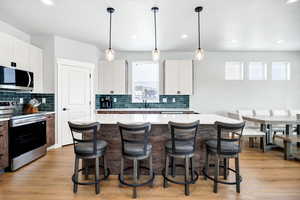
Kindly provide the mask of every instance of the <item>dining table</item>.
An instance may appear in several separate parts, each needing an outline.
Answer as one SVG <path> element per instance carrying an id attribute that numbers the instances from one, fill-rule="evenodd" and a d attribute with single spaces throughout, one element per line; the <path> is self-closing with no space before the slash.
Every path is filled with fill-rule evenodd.
<path id="1" fill-rule="evenodd" d="M 275 147 L 280 147 L 280 146 L 274 143 L 273 131 L 273 127 L 278 126 L 283 128 L 284 133 L 285 137 L 289 137 L 292 136 L 298 138 L 300 138 L 300 119 L 295 116 L 249 116 L 245 115 L 247 116 L 242 116 L 243 120 L 257 124 L 260 124 L 260 128 L 262 132 L 266 133 L 266 149 L 271 149 Z M 296 156 L 290 155 L 287 156 L 290 157 L 294 157 Z M 296 152 L 291 152 L 292 155 Z M 296 132 L 296 134 L 293 133 Z"/>

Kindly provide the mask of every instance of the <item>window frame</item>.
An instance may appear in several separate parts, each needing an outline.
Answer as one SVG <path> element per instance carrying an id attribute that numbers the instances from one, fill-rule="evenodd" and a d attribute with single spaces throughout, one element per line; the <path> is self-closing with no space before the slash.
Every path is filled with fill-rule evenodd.
<path id="1" fill-rule="evenodd" d="M 241 61 L 225 61 L 225 72 L 224 79 L 227 81 L 241 81 L 245 80 L 245 74 L 244 76 L 245 70 L 245 62 Z M 240 63 L 240 77 L 241 75 L 240 79 L 228 79 L 227 74 L 227 64 L 229 63 Z"/>
<path id="2" fill-rule="evenodd" d="M 272 61 L 271 64 L 271 80 L 274 81 L 290 81 L 291 79 L 291 62 L 287 61 Z M 286 70 L 285 68 L 286 74 L 285 79 L 274 79 L 273 76 L 274 78 L 273 73 L 273 64 L 275 63 L 286 63 L 287 65 Z"/>
<path id="3" fill-rule="evenodd" d="M 259 61 L 249 61 L 247 64 L 247 79 L 251 81 L 264 81 L 268 80 L 268 66 L 267 62 Z M 262 63 L 263 65 L 264 75 L 264 79 L 250 79 L 250 64 L 253 63 Z"/>
<path id="4" fill-rule="evenodd" d="M 147 60 L 141 60 L 139 61 L 132 61 L 131 64 L 131 103 L 136 104 L 134 103 L 140 104 L 138 103 L 143 103 L 145 102 L 140 102 L 134 101 L 134 85 L 135 87 L 134 80 L 134 64 L 138 63 L 149 64 L 153 64 L 157 66 L 158 70 L 157 74 L 158 80 L 157 93 L 158 91 L 158 98 L 156 100 L 158 101 L 147 101 L 147 103 L 160 103 L 160 86 L 161 82 L 160 77 L 160 63 L 158 62 Z"/>

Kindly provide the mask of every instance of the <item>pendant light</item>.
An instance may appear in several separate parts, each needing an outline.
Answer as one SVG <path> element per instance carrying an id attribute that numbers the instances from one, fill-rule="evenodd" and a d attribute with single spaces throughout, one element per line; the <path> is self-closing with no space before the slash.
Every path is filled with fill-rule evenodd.
<path id="1" fill-rule="evenodd" d="M 204 56 L 204 51 L 201 47 L 201 45 L 200 40 L 201 42 L 200 33 L 200 13 L 203 9 L 203 7 L 196 7 L 195 10 L 196 13 L 198 13 L 198 48 L 195 52 L 195 59 L 200 60 L 202 60 Z"/>
<path id="2" fill-rule="evenodd" d="M 111 37 L 112 21 L 112 14 L 115 10 L 114 8 L 110 7 L 108 7 L 107 10 L 108 14 L 109 12 L 110 17 L 110 21 L 109 36 L 109 47 L 106 51 L 105 49 L 105 56 L 107 60 L 108 61 L 110 62 L 114 60 L 115 54 L 114 50 L 112 50 L 111 45 Z"/>
<path id="3" fill-rule="evenodd" d="M 155 36 L 155 48 L 152 52 L 152 57 L 153 61 L 158 61 L 160 58 L 160 52 L 157 48 L 157 29 L 156 18 L 156 14 L 159 10 L 159 8 L 157 7 L 152 7 L 152 9 L 151 9 L 154 13 L 154 20 Z"/>

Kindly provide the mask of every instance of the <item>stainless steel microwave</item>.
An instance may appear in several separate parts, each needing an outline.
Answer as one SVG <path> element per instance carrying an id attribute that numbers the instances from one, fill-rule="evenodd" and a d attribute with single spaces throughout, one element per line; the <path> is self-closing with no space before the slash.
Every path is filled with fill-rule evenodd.
<path id="1" fill-rule="evenodd" d="M 34 86 L 34 82 L 33 78 L 34 76 L 32 72 L 26 71 L 11 67 L 0 66 L 0 90 L 15 90 L 28 91 L 32 91 Z"/>

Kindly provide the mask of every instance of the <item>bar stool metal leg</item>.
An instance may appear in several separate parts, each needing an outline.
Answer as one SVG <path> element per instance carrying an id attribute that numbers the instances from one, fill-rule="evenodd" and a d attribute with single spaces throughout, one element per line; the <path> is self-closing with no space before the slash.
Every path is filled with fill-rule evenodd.
<path id="1" fill-rule="evenodd" d="M 218 191 L 218 183 L 219 169 L 219 157 L 217 154 L 215 157 L 215 166 L 214 181 L 214 193 L 217 193 Z"/>
<path id="2" fill-rule="evenodd" d="M 235 159 L 235 163 L 236 173 L 236 192 L 239 193 L 240 193 L 240 180 L 239 165 L 239 157 L 238 155 Z"/>
<path id="3" fill-rule="evenodd" d="M 106 157 L 104 154 L 103 159 L 104 172 L 104 176 L 107 176 L 108 174 L 108 169 L 107 164 Z"/>
<path id="4" fill-rule="evenodd" d="M 99 166 L 99 157 L 95 158 L 95 182 L 98 182 L 100 180 L 99 175 L 99 169 L 100 171 Z M 96 195 L 97 194 L 101 193 L 100 192 L 100 183 L 96 183 L 95 186 Z"/>
<path id="5" fill-rule="evenodd" d="M 205 163 L 205 167 L 204 171 L 205 169 L 205 174 L 208 175 L 209 161 L 209 153 L 207 149 L 206 151 Z M 204 176 L 204 180 L 207 180 L 207 178 L 208 177 Z"/>
<path id="6" fill-rule="evenodd" d="M 165 177 L 168 177 L 168 172 L 169 174 L 168 170 L 169 172 L 169 156 L 166 152 L 165 157 Z M 168 182 L 164 177 L 164 180 L 163 187 L 166 188 L 168 187 Z"/>
<path id="7" fill-rule="evenodd" d="M 138 168 L 137 170 L 138 164 L 136 163 L 138 163 L 137 159 L 135 159 L 133 160 L 134 164 L 134 178 L 133 176 L 134 180 L 134 184 L 137 184 L 138 182 L 138 176 L 137 178 L 138 174 Z M 133 198 L 137 198 L 137 194 L 136 187 L 135 185 L 133 188 Z"/>
<path id="8" fill-rule="evenodd" d="M 172 173 L 171 171 L 172 175 L 172 177 L 175 177 L 176 175 L 176 162 L 175 157 L 171 157 Z"/>
<path id="9" fill-rule="evenodd" d="M 78 173 L 79 165 L 79 157 L 77 156 L 75 156 L 75 164 L 74 171 L 75 177 L 75 181 L 78 182 L 78 175 L 79 171 Z M 76 193 L 77 193 L 78 188 L 78 184 L 74 183 L 73 184 L 73 192 Z"/>
<path id="10" fill-rule="evenodd" d="M 188 185 L 189 177 L 189 159 L 186 155 L 185 157 L 185 195 L 188 196 L 190 194 L 189 189 L 189 183 Z"/>
<path id="11" fill-rule="evenodd" d="M 223 171 L 224 175 L 224 179 L 227 180 L 228 170 L 228 161 L 229 159 L 224 158 L 224 162 L 223 160 L 224 164 L 224 173 Z"/>
<path id="12" fill-rule="evenodd" d="M 190 168 L 191 168 L 190 172 L 191 180 L 194 180 L 194 168 L 193 161 L 193 157 L 191 157 L 190 160 Z M 193 183 L 194 185 L 194 182 Z"/>

